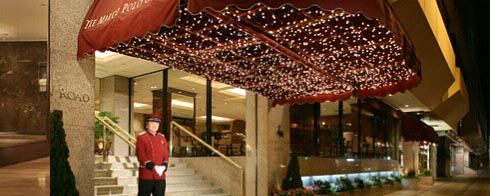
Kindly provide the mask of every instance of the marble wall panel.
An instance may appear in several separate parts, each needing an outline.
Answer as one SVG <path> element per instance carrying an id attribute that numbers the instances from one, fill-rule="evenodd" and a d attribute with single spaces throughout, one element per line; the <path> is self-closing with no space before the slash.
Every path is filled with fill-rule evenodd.
<path id="1" fill-rule="evenodd" d="M 48 121 L 47 116 L 49 104 L 48 95 L 44 88 L 40 89 L 40 79 L 47 77 L 47 42 L 0 42 L 0 132 L 15 132 L 23 134 L 30 134 L 41 135 L 46 133 L 48 129 Z"/>

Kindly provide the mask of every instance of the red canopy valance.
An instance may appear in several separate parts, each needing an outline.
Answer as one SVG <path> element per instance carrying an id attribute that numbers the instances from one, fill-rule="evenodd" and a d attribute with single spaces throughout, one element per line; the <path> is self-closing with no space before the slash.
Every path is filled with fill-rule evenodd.
<path id="1" fill-rule="evenodd" d="M 434 129 L 430 126 L 424 123 L 415 117 L 407 114 L 403 114 L 402 125 L 402 135 L 405 141 L 425 141 L 433 143 L 437 143 L 438 136 Z"/>
<path id="2" fill-rule="evenodd" d="M 410 89 L 420 82 L 420 66 L 411 44 L 386 1 L 382 0 L 274 0 L 256 1 L 234 0 L 215 1 L 209 0 L 189 0 L 188 5 L 178 6 L 178 0 L 141 0 L 137 1 L 121 0 L 96 0 L 86 18 L 80 31 L 78 55 L 106 49 L 155 62 L 260 94 L 274 100 L 274 104 L 345 100 L 354 95 L 361 99 L 374 96 L 383 96 Z"/>

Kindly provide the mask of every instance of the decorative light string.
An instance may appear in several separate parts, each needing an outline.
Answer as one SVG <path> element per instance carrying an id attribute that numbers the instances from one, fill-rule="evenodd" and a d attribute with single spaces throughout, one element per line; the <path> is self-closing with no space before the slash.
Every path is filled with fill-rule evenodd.
<path id="1" fill-rule="evenodd" d="M 274 46 L 269 46 L 256 37 L 247 33 L 242 29 L 219 18 L 213 17 L 203 12 L 194 15 L 182 10 L 175 26 L 169 27 L 162 26 L 158 33 L 149 33 L 140 38 L 134 38 L 126 44 L 122 43 L 111 49 L 116 52 L 151 61 L 176 69 L 188 72 L 260 94 L 274 100 L 293 99 L 310 96 L 344 94 L 351 91 L 376 90 L 392 87 L 413 79 L 417 73 L 405 61 L 406 54 L 396 41 L 393 33 L 376 19 L 369 19 L 360 13 L 348 13 L 340 9 L 327 10 L 314 6 L 301 10 L 286 4 L 275 10 L 260 4 L 248 10 L 226 9 L 221 12 L 259 32 L 297 53 L 309 63 L 319 67 L 326 75 L 284 55 Z"/>

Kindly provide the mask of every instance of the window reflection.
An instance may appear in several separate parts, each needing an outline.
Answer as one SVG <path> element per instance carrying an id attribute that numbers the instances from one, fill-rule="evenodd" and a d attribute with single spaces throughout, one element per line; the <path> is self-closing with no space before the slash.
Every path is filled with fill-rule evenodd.
<path id="1" fill-rule="evenodd" d="M 291 106 L 290 112 L 291 132 L 291 148 L 296 151 L 302 156 L 336 157 L 392 159 L 396 157 L 394 149 L 395 144 L 395 140 L 399 131 L 397 125 L 398 121 L 397 117 L 393 114 L 394 109 L 380 101 L 375 99 L 370 99 L 362 101 L 352 98 L 342 102 L 330 102 L 310 104 L 296 105 Z"/>

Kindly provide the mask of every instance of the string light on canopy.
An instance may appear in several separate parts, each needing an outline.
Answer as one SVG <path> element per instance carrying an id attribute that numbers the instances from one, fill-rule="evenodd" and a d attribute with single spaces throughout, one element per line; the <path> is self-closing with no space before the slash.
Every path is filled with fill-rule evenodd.
<path id="1" fill-rule="evenodd" d="M 327 10 L 315 5 L 305 8 L 299 8 L 286 4 L 274 8 L 259 3 L 247 9 L 242 9 L 234 5 L 228 6 L 220 10 L 206 8 L 194 14 L 185 8 L 180 9 L 180 16 L 173 26 L 161 26 L 157 32 L 149 33 L 118 44 L 108 50 L 139 58 L 144 59 L 201 76 L 260 94 L 274 100 L 274 104 L 345 100 L 354 95 L 361 99 L 371 96 L 384 96 L 409 89 L 417 85 L 420 80 L 420 66 L 402 29 L 391 18 L 382 22 L 375 18 L 368 18 L 362 13 L 349 13 L 342 9 Z"/>

